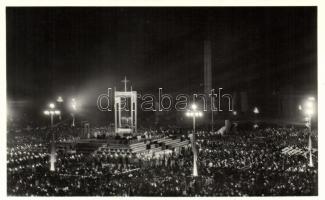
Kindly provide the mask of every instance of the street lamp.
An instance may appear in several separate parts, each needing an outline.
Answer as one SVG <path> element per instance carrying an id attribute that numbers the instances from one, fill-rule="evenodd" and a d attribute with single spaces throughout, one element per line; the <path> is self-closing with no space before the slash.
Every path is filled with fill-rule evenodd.
<path id="1" fill-rule="evenodd" d="M 49 106 L 49 108 L 54 109 L 55 108 L 55 104 L 54 103 L 50 103 Z"/>
<path id="2" fill-rule="evenodd" d="M 306 123 L 308 130 L 309 133 L 308 144 L 309 158 L 309 162 L 308 166 L 311 167 L 313 167 L 314 166 L 312 156 L 312 142 L 311 138 L 312 130 L 312 115 L 314 114 L 315 110 L 315 98 L 313 97 L 309 97 L 306 101 L 304 107 L 304 111 L 306 115 L 307 125 Z"/>
<path id="3" fill-rule="evenodd" d="M 48 116 L 50 116 L 51 124 L 51 131 L 52 135 L 51 146 L 50 163 L 50 171 L 55 171 L 55 164 L 56 160 L 55 155 L 56 151 L 55 150 L 55 140 L 53 128 L 54 116 L 56 115 L 60 115 L 61 113 L 60 111 L 55 109 L 55 105 L 54 103 L 50 103 L 49 105 L 49 109 L 44 111 L 43 113 Z"/>
<path id="4" fill-rule="evenodd" d="M 192 142 L 193 160 L 193 177 L 197 177 L 198 176 L 197 165 L 197 158 L 196 141 L 195 133 L 196 125 L 196 117 L 202 117 L 203 115 L 204 114 L 200 111 L 197 111 L 197 106 L 196 104 L 192 104 L 191 106 L 191 110 L 187 111 L 186 114 L 187 117 L 192 117 L 193 123 L 193 137 Z"/>
<path id="5" fill-rule="evenodd" d="M 253 111 L 255 115 L 256 114 L 259 114 L 259 110 L 256 106 Z"/>
<path id="6" fill-rule="evenodd" d="M 58 103 L 58 107 L 61 108 L 62 108 L 62 105 L 64 101 L 62 97 L 63 96 L 58 96 L 57 100 L 56 100 Z M 59 120 L 63 119 L 62 118 L 61 113 L 59 116 Z"/>
<path id="7" fill-rule="evenodd" d="M 192 104 L 191 106 L 192 110 L 196 111 L 195 110 L 197 109 L 197 105 L 196 104 Z"/>
<path id="8" fill-rule="evenodd" d="M 258 108 L 256 107 L 254 107 L 253 112 L 255 114 L 254 117 L 255 122 L 253 126 L 254 129 L 257 129 L 258 128 L 257 119 L 257 115 L 260 113 Z"/>
<path id="9" fill-rule="evenodd" d="M 72 123 L 72 127 L 75 127 L 75 113 L 77 110 L 77 103 L 74 97 L 73 99 L 72 97 L 71 102 L 71 110 L 72 110 L 71 114 L 73 119 Z"/>
<path id="10" fill-rule="evenodd" d="M 62 103 L 63 102 L 63 98 L 60 96 L 59 97 L 58 95 L 57 102 Z"/>
<path id="11" fill-rule="evenodd" d="M 50 103 L 49 105 L 49 109 L 48 110 L 44 110 L 43 113 L 48 116 L 50 116 L 51 122 L 51 129 L 53 126 L 53 119 L 54 115 L 60 115 L 61 113 L 60 111 L 55 109 L 55 105 L 54 103 Z"/>

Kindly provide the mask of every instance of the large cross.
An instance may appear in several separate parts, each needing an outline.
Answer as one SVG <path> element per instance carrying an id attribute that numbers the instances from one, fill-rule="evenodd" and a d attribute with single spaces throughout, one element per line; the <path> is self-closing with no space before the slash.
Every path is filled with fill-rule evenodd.
<path id="1" fill-rule="evenodd" d="M 127 82 L 129 82 L 129 80 L 127 80 L 126 75 L 124 79 L 125 80 L 120 81 L 124 83 L 125 93 L 127 90 Z"/>

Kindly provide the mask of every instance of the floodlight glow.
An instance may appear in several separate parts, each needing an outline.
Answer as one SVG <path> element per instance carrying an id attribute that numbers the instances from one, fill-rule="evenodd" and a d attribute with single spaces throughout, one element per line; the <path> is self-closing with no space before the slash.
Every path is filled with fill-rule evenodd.
<path id="1" fill-rule="evenodd" d="M 233 111 L 233 115 L 237 116 L 235 115 L 237 115 L 237 111 Z"/>
<path id="2" fill-rule="evenodd" d="M 199 117 L 203 116 L 203 113 L 202 112 L 197 113 L 200 115 L 198 115 Z"/>
<path id="3" fill-rule="evenodd" d="M 196 104 L 192 104 L 191 108 L 194 110 L 198 109 L 197 108 L 197 105 Z"/>
<path id="4" fill-rule="evenodd" d="M 60 115 L 62 113 L 58 110 L 56 110 L 53 112 L 57 115 Z"/>
<path id="5" fill-rule="evenodd" d="M 308 100 L 313 101 L 316 99 L 313 97 L 308 97 Z"/>
<path id="6" fill-rule="evenodd" d="M 302 106 L 300 104 L 298 107 L 299 110 L 302 110 Z"/>
<path id="7" fill-rule="evenodd" d="M 255 107 L 253 111 L 255 114 L 259 114 L 259 111 L 257 107 Z"/>
<path id="8" fill-rule="evenodd" d="M 312 109 L 306 109 L 305 113 L 309 116 L 313 115 L 314 114 L 314 110 Z"/>
<path id="9" fill-rule="evenodd" d="M 71 106 L 73 110 L 76 110 L 77 109 L 76 104 L 73 103 Z"/>
<path id="10" fill-rule="evenodd" d="M 53 109 L 55 108 L 55 104 L 51 103 L 50 102 L 49 106 L 52 110 Z"/>
<path id="11" fill-rule="evenodd" d="M 71 107 L 73 111 L 76 111 L 77 109 L 77 103 L 75 98 L 72 98 L 71 101 Z"/>
<path id="12" fill-rule="evenodd" d="M 57 103 L 58 102 L 62 103 L 63 101 L 63 99 L 60 95 L 57 99 Z"/>
<path id="13" fill-rule="evenodd" d="M 47 110 L 46 109 L 43 113 L 46 115 L 49 115 L 51 113 Z"/>
<path id="14" fill-rule="evenodd" d="M 306 107 L 309 108 L 313 108 L 313 102 L 309 101 L 306 102 Z"/>
<path id="15" fill-rule="evenodd" d="M 189 117 L 190 115 L 190 113 L 188 112 L 186 112 L 186 116 Z"/>

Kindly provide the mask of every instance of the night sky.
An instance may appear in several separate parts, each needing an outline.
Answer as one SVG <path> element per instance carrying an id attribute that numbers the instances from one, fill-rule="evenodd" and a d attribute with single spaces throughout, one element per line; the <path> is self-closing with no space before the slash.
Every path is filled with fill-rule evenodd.
<path id="1" fill-rule="evenodd" d="M 82 97 L 85 105 L 95 105 L 97 96 L 109 87 L 122 87 L 121 81 L 126 75 L 135 90 L 145 93 L 158 92 L 159 86 L 169 93 L 187 93 L 203 90 L 203 40 L 210 39 L 212 46 L 213 88 L 222 87 L 229 91 L 239 91 L 252 90 L 263 96 L 289 88 L 296 93 L 308 91 L 317 92 L 317 7 L 247 8 L 234 7 L 186 8 L 16 8 L 10 7 L 6 9 L 7 32 L 7 95 L 10 102 L 39 106 L 58 95 L 67 96 L 77 96 Z"/>

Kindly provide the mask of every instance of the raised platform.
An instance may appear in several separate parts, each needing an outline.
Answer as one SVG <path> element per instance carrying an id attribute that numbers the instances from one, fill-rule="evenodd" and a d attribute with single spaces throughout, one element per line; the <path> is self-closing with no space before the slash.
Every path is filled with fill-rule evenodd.
<path id="1" fill-rule="evenodd" d="M 97 152 L 95 153 L 125 153 L 136 154 L 149 153 L 153 153 L 162 151 L 167 150 L 174 150 L 190 144 L 190 141 L 186 139 L 182 140 L 179 138 L 174 139 L 170 138 L 160 138 L 158 139 L 154 139 L 136 142 L 135 142 L 131 144 L 124 145 L 118 144 L 105 144 L 98 148 Z"/>
<path id="2" fill-rule="evenodd" d="M 187 139 L 165 137 L 161 138 L 156 138 L 140 140 L 127 140 L 122 138 L 120 139 L 107 138 L 105 139 L 82 139 L 72 142 L 66 142 L 58 144 L 58 149 L 65 151 L 73 149 L 78 153 L 90 154 L 92 153 L 99 154 L 111 153 L 126 154 L 134 154 L 151 153 L 158 152 L 166 150 L 177 150 L 182 147 L 190 144 L 190 141 Z"/>

